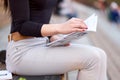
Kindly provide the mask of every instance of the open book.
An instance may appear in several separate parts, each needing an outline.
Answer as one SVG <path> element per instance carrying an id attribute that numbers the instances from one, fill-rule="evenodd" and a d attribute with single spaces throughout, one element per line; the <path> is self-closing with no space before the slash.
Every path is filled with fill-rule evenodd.
<path id="1" fill-rule="evenodd" d="M 97 18 L 98 18 L 96 14 L 93 14 L 84 21 L 85 23 L 88 27 L 87 31 L 83 32 L 75 32 L 65 35 L 61 38 L 52 42 L 46 44 L 47 47 L 51 47 L 62 46 L 72 41 L 73 40 L 78 39 L 82 37 L 90 31 L 96 32 L 97 26 Z"/>

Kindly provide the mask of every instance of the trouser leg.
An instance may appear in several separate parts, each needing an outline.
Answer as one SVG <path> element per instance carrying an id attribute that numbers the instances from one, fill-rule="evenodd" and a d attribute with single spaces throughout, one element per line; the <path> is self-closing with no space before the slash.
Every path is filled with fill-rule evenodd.
<path id="1" fill-rule="evenodd" d="M 79 80 L 106 80 L 105 77 L 106 77 L 105 74 L 106 74 L 104 70 L 106 70 L 106 66 L 102 66 L 102 65 L 106 65 L 106 61 L 105 59 L 101 58 L 101 54 L 103 56 L 105 55 L 103 51 L 99 51 L 98 48 L 92 47 L 93 46 L 76 45 L 72 45 L 68 47 L 58 47 L 52 48 L 42 47 L 36 46 L 29 50 L 24 52 L 25 53 L 21 55 L 20 61 L 17 62 L 17 64 L 14 63 L 15 72 L 18 74 L 25 75 L 44 75 L 61 74 L 66 73 L 66 72 L 78 69 L 80 69 L 79 78 Z M 104 74 L 102 76 L 102 70 Z M 18 60 L 16 59 L 15 59 L 16 61 Z M 105 63 L 103 63 L 104 61 Z"/>
<path id="2" fill-rule="evenodd" d="M 106 70 L 106 54 L 104 53 L 105 52 L 100 49 L 96 48 L 95 55 L 93 54 L 92 53 L 93 57 L 92 55 L 91 60 L 90 58 L 88 62 L 89 62 L 89 64 L 87 63 L 85 66 L 87 66 L 82 69 L 80 71 L 78 75 L 78 80 L 107 80 L 107 76 L 106 73 L 107 75 Z"/>
<path id="3" fill-rule="evenodd" d="M 100 69 L 100 73 L 99 80 L 107 80 L 107 57 L 104 51 L 99 49 L 97 50 L 99 51 L 101 58 L 101 59 L 100 63 L 101 61 L 100 65 L 101 65 Z M 101 55 L 101 53 L 102 53 L 102 54 Z"/>

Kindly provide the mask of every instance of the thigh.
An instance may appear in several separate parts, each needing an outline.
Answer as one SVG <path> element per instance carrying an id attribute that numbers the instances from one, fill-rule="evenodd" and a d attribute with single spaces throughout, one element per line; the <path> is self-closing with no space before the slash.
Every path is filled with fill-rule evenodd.
<path id="1" fill-rule="evenodd" d="M 75 45 L 71 44 L 73 45 L 66 47 L 50 47 L 52 48 L 46 47 L 40 47 L 38 46 L 34 47 L 25 53 L 21 60 L 21 62 L 17 65 L 18 69 L 17 67 L 16 73 L 20 74 L 29 75 L 44 75 L 49 74 L 47 75 L 52 74 L 61 74 L 72 70 L 79 69 L 84 67 L 84 64 L 87 64 L 87 61 L 91 59 L 89 58 L 92 58 L 93 54 L 98 53 L 97 50 L 97 48 L 91 46 L 83 45 Z"/>

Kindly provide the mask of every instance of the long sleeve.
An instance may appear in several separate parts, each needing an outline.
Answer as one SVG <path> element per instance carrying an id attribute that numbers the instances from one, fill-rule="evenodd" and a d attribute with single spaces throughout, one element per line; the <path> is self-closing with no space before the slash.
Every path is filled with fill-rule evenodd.
<path id="1" fill-rule="evenodd" d="M 41 33 L 41 28 L 43 24 L 44 23 L 40 23 L 36 22 L 30 20 L 30 14 L 31 16 L 30 11 L 30 5 L 29 0 L 9 0 L 10 4 L 11 15 L 12 17 L 12 22 L 11 33 L 17 31 L 21 34 L 26 36 L 30 36 L 41 37 L 42 36 Z"/>

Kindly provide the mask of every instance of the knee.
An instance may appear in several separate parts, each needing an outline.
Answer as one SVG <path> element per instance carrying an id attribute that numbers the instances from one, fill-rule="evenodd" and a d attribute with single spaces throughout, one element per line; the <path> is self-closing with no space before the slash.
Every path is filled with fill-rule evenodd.
<path id="1" fill-rule="evenodd" d="M 107 58 L 106 54 L 102 49 L 96 48 L 95 47 L 94 52 L 93 50 L 89 59 L 89 65 L 93 66 L 94 65 L 101 65 L 106 64 L 107 60 Z"/>
<path id="2" fill-rule="evenodd" d="M 104 50 L 103 50 L 99 48 L 95 49 L 97 50 L 97 54 L 100 58 L 100 60 L 105 61 L 106 61 L 107 57 L 107 56 Z"/>

